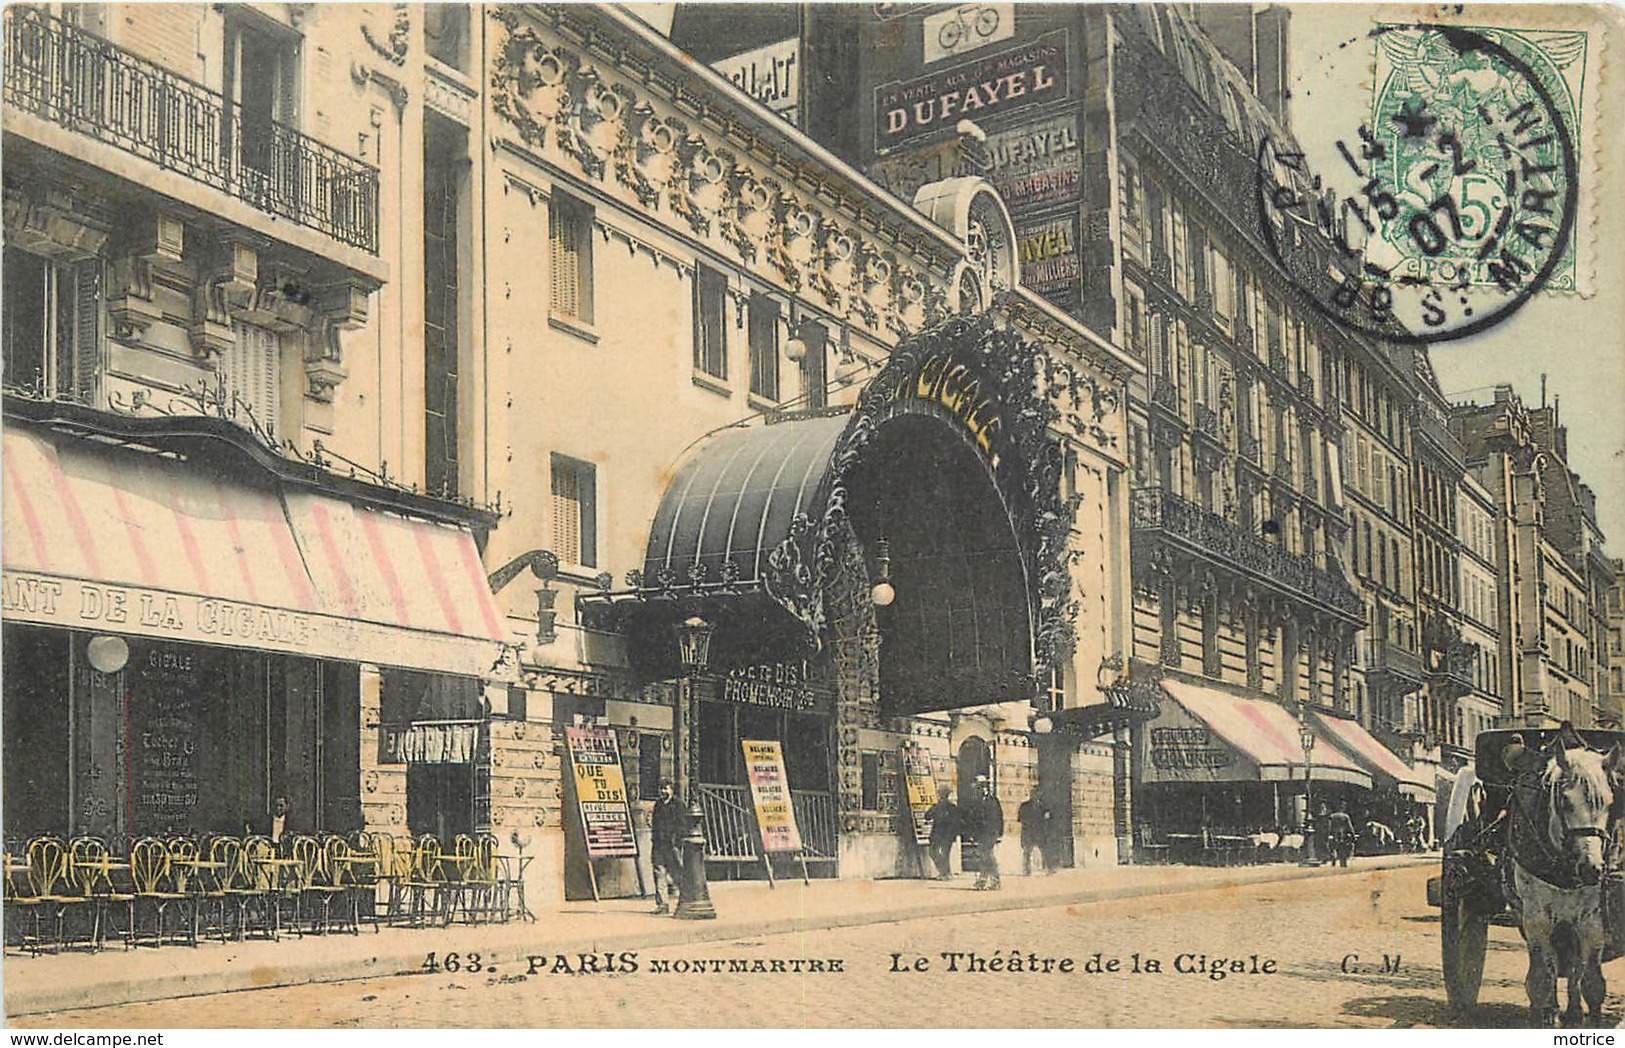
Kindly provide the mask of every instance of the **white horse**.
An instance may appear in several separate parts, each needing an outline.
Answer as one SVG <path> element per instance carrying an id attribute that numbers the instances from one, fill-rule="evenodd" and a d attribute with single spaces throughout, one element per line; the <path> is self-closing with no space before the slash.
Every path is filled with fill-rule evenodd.
<path id="1" fill-rule="evenodd" d="M 1567 1007 L 1562 1016 L 1565 1025 L 1578 1025 L 1582 1018 L 1580 1000 L 1583 995 L 1592 1024 L 1601 1021 L 1606 986 L 1601 967 L 1606 938 L 1603 911 L 1604 873 L 1610 847 L 1610 819 L 1625 760 L 1619 745 L 1606 755 L 1589 750 L 1573 731 L 1565 731 L 1550 758 L 1528 751 L 1507 754 L 1508 763 L 1526 770 L 1512 793 L 1512 847 L 1514 887 L 1521 907 L 1521 929 L 1529 954 L 1526 988 L 1535 1025 L 1550 1027 L 1558 1017 L 1557 979 L 1567 979 Z"/>

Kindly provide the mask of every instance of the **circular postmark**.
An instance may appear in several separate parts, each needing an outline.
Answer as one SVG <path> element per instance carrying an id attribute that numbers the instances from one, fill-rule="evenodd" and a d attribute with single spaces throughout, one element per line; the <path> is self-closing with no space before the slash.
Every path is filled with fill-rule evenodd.
<path id="1" fill-rule="evenodd" d="M 1543 58 L 1491 30 L 1414 23 L 1373 29 L 1380 60 L 1370 117 L 1312 163 L 1294 141 L 1261 136 L 1256 156 L 1256 197 L 1260 227 L 1267 247 L 1319 312 L 1346 327 L 1399 343 L 1436 343 L 1473 335 L 1508 319 L 1559 274 L 1570 272 L 1579 187 L 1571 108 L 1561 82 L 1538 68 Z"/>

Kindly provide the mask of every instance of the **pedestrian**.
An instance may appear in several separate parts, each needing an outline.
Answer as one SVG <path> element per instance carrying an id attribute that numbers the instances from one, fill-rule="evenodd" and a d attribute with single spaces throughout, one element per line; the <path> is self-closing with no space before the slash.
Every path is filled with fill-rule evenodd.
<path id="1" fill-rule="evenodd" d="M 1341 804 L 1328 818 L 1328 833 L 1331 858 L 1336 865 L 1346 868 L 1354 849 L 1355 833 L 1353 822 Z"/>
<path id="2" fill-rule="evenodd" d="M 995 850 L 1004 831 L 1002 808 L 986 775 L 977 778 L 977 796 L 970 806 L 967 818 L 967 829 L 977 844 L 980 857 L 980 867 L 975 890 L 1000 890 L 1002 884 Z"/>
<path id="3" fill-rule="evenodd" d="M 675 901 L 678 895 L 677 877 L 681 871 L 682 840 L 686 835 L 687 813 L 675 798 L 672 783 L 661 782 L 651 819 L 651 862 L 654 878 L 655 914 L 664 914 L 669 911 L 661 890 L 664 885 L 668 896 Z"/>
<path id="4" fill-rule="evenodd" d="M 938 880 L 947 880 L 951 878 L 951 849 L 960 836 L 962 821 L 962 814 L 959 806 L 954 803 L 952 792 L 944 792 L 928 811 L 926 816 L 929 826 L 929 852 L 937 871 Z"/>
<path id="5" fill-rule="evenodd" d="M 1029 798 L 1018 807 L 1018 821 L 1020 825 L 1020 842 L 1022 851 L 1024 876 L 1031 876 L 1033 872 L 1033 851 L 1039 852 L 1039 865 L 1047 872 L 1049 868 L 1046 852 L 1052 814 L 1040 796 L 1039 791 L 1035 786 Z"/>

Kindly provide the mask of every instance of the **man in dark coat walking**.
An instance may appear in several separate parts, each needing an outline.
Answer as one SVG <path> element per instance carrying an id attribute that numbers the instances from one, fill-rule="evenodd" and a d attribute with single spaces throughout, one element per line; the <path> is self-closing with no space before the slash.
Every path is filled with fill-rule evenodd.
<path id="1" fill-rule="evenodd" d="M 682 843 L 687 831 L 687 813 L 680 802 L 676 800 L 672 785 L 668 782 L 662 782 L 653 809 L 651 827 L 651 863 L 653 870 L 655 914 L 663 914 L 669 911 L 662 893 L 663 881 L 669 895 L 675 901 L 678 895 L 677 878 L 681 871 Z"/>
<path id="2" fill-rule="evenodd" d="M 1352 820 L 1341 805 L 1327 817 L 1330 858 L 1333 863 L 1346 868 L 1353 852 L 1356 836 Z"/>
<path id="3" fill-rule="evenodd" d="M 1002 886 L 996 854 L 996 847 L 1004 831 L 1004 820 L 1001 806 L 993 791 L 991 784 L 984 776 L 977 779 L 977 797 L 971 803 L 967 816 L 967 831 L 977 843 L 981 862 L 975 889 L 980 890 L 999 890 Z"/>
<path id="4" fill-rule="evenodd" d="M 953 801 L 951 793 L 944 792 L 928 811 L 926 817 L 930 828 L 929 853 L 938 873 L 938 879 L 946 880 L 951 878 L 951 848 L 961 833 L 962 814 L 960 808 Z"/>
<path id="5" fill-rule="evenodd" d="M 1030 797 L 1019 806 L 1018 813 L 1024 875 L 1031 876 L 1033 872 L 1033 851 L 1039 852 L 1040 865 L 1045 871 L 1049 871 L 1047 851 L 1051 818 L 1051 813 L 1035 786 Z"/>

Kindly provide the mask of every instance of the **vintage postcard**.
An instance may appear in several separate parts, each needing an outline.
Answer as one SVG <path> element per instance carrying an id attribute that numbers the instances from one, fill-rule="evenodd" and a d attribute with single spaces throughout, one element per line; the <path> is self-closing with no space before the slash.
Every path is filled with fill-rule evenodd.
<path id="1" fill-rule="evenodd" d="M 3 980 L 6 1024 L 49 1029 L 607 1027 L 1442 1028 L 1615 1026 L 1625 1010 L 1625 488 L 1625 18 L 1615 6 L 974 3 L 729 4 L 14 3 L 4 6 L 3 124 Z"/>

